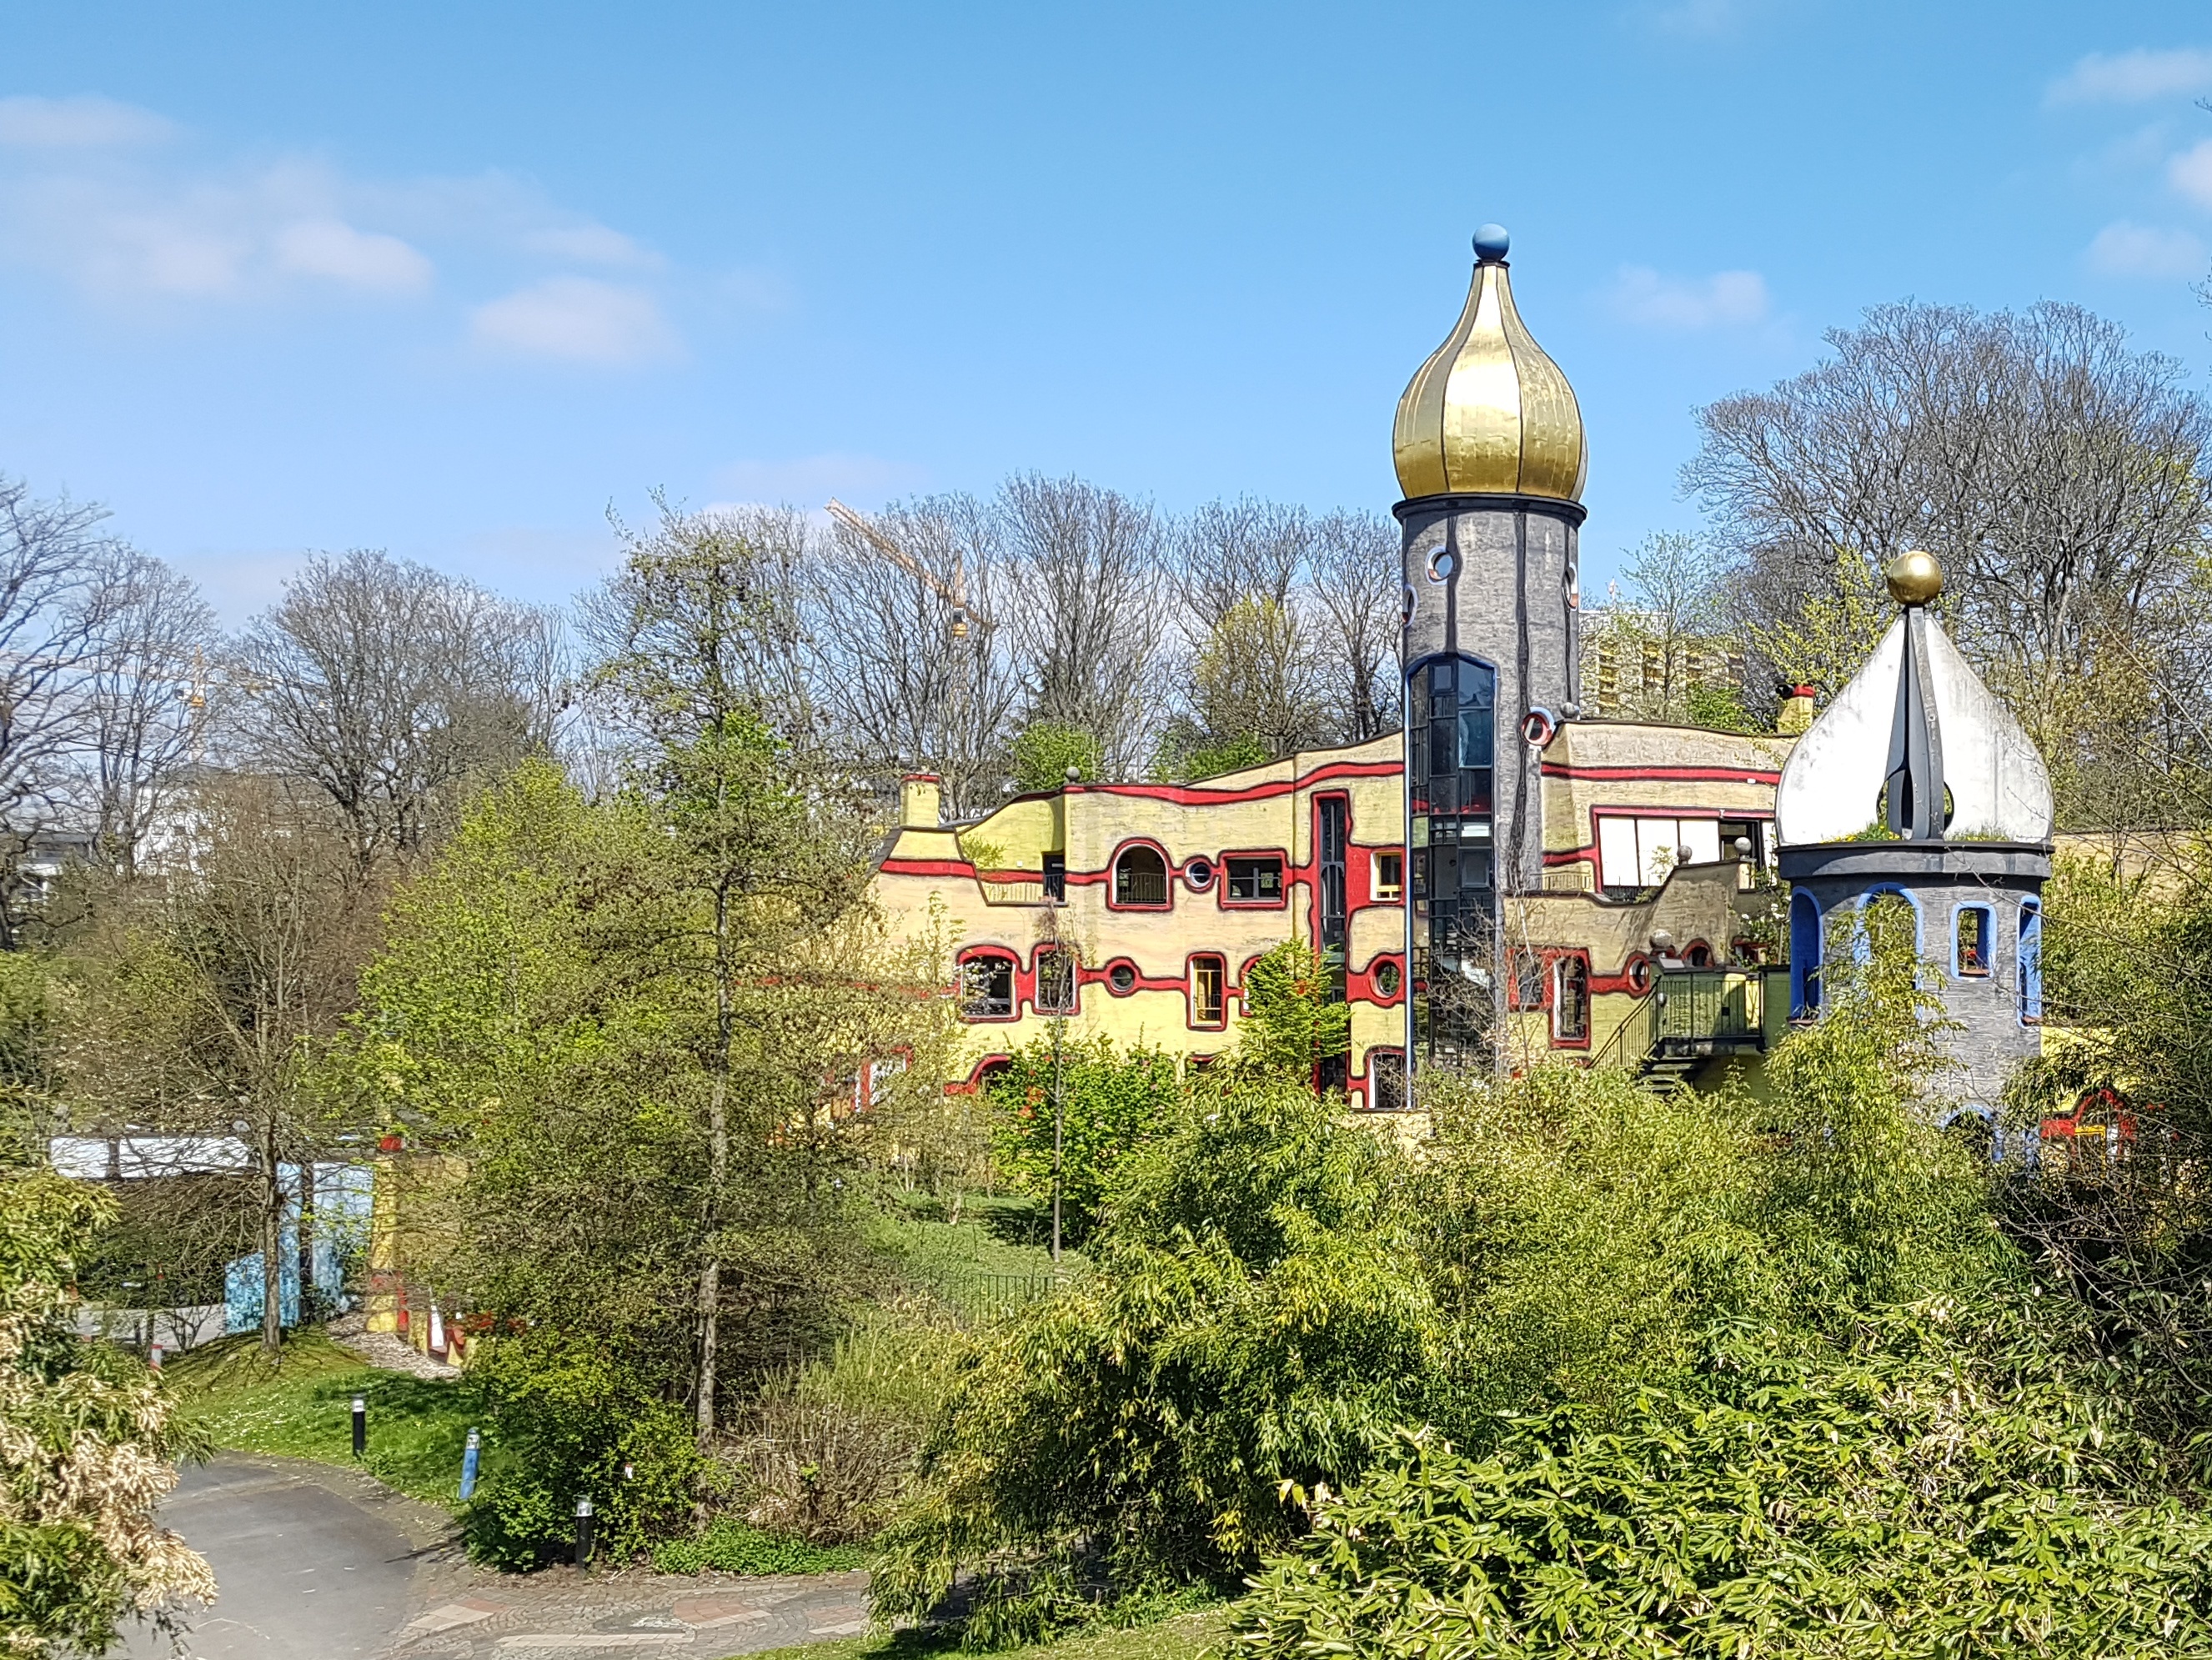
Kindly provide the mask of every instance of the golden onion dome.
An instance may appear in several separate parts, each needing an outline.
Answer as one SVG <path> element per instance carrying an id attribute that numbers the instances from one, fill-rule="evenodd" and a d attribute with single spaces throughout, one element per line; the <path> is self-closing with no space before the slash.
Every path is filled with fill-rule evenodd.
<path id="1" fill-rule="evenodd" d="M 1574 392 L 1563 372 L 1538 346 L 1516 313 L 1504 258 L 1510 244 L 1503 227 L 1485 224 L 1474 235 L 1477 264 L 1464 310 L 1451 333 L 1416 373 L 1399 401 L 1394 435 L 1395 462 L 1401 487 L 1408 499 L 1448 494 L 1497 492 L 1578 501 L 1586 481 L 1587 459 L 1583 427 Z"/>

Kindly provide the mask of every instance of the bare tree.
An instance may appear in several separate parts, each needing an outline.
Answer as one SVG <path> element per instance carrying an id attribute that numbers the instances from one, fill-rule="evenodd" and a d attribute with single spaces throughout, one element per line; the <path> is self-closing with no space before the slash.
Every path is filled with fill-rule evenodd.
<path id="1" fill-rule="evenodd" d="M 468 781 L 494 775 L 549 745 L 558 696 L 557 626 L 549 613 L 500 599 L 467 581 L 360 550 L 339 558 L 317 557 L 287 587 L 283 600 L 249 626 L 232 648 L 233 683 L 241 693 L 231 711 L 246 760 L 274 775 L 310 785 L 325 794 L 347 826 L 364 869 L 381 850 L 413 854 L 457 806 L 456 792 Z"/>
<path id="2" fill-rule="evenodd" d="M 1379 515 L 1335 510 L 1313 521 L 1310 556 L 1311 605 L 1317 613 L 1309 629 L 1333 726 L 1341 739 L 1359 743 L 1398 728 L 1401 720 L 1398 648 L 1401 633 L 1401 538 L 1395 526 Z"/>
<path id="3" fill-rule="evenodd" d="M 133 871 L 146 840 L 195 755 L 205 727 L 208 646 L 218 635 L 215 614 L 190 579 L 154 557 L 129 548 L 117 548 L 98 564 L 91 608 L 95 621 L 83 687 L 91 821 L 103 862 L 128 873 Z"/>
<path id="4" fill-rule="evenodd" d="M 2076 306 L 2046 302 L 2019 314 L 1904 302 L 1870 310 L 1859 330 L 1832 331 L 1828 361 L 1764 392 L 1737 393 L 1701 410 L 1702 448 L 1683 476 L 1712 514 L 1722 547 L 1737 561 L 1726 591 L 1742 620 L 1774 629 L 1834 586 L 1840 553 L 1879 562 L 1906 547 L 1926 547 L 1946 564 L 1948 617 L 1960 642 L 2050 752 L 2069 751 L 2103 719 L 2076 708 L 2122 648 L 2150 666 L 2142 688 L 2153 699 L 2203 697 L 2208 622 L 2196 585 L 2212 538 L 2212 497 L 2205 462 L 2212 422 L 2172 359 L 2129 350 L 2123 329 Z M 2070 787 L 2060 767 L 2061 812 L 2073 822 L 2100 822 L 2101 788 Z M 2141 718 L 2158 727 L 2166 718 L 2152 707 Z"/>
<path id="5" fill-rule="evenodd" d="M 1313 527 L 1304 508 L 1245 496 L 1232 502 L 1218 500 L 1200 505 L 1176 526 L 1172 539 L 1176 581 L 1188 615 L 1186 626 L 1194 645 L 1206 637 L 1241 600 L 1257 599 L 1285 608 L 1305 569 Z"/>
<path id="6" fill-rule="evenodd" d="M 945 496 L 890 507 L 874 519 L 877 530 L 922 573 L 904 569 L 856 531 L 842 525 L 829 541 L 806 595 L 817 698 L 859 769 L 889 775 L 912 766 L 936 772 L 943 778 L 946 806 L 955 817 L 969 816 L 998 803 L 1009 770 L 1006 749 L 1020 690 L 1002 613 L 1013 604 L 1003 569 L 998 522 L 985 505 L 966 496 Z M 964 584 L 965 615 L 955 615 L 956 572 Z"/>
<path id="7" fill-rule="evenodd" d="M 318 1048 L 353 1006 L 360 968 L 375 943 L 383 884 L 362 879 L 355 848 L 321 808 L 271 780 L 231 777 L 199 793 L 200 823 L 193 864 L 156 879 L 114 879 L 64 952 L 63 968 L 74 989 L 60 1012 L 57 1046 L 61 1091 L 79 1131 L 108 1134 L 149 1131 L 180 1161 L 171 1177 L 204 1177 L 210 1152 L 242 1146 L 249 1181 L 186 1184 L 205 1211 L 169 1221 L 173 1232 L 213 1244 L 254 1240 L 264 1260 L 264 1347 L 280 1344 L 284 1222 L 292 1202 L 312 1195 L 287 1190 L 285 1167 L 304 1171 L 342 1145 L 343 1118 L 312 1083 Z"/>
<path id="8" fill-rule="evenodd" d="M 1010 478 L 995 504 L 1010 563 L 1011 614 L 1006 619 L 1030 694 L 1024 716 L 1030 722 L 1050 721 L 1089 732 L 1098 739 L 1109 770 L 1133 772 L 1144 759 L 1150 715 L 1159 697 L 1152 677 L 1166 624 L 1160 520 L 1150 505 L 1077 479 L 1050 480 L 1032 473 Z"/>

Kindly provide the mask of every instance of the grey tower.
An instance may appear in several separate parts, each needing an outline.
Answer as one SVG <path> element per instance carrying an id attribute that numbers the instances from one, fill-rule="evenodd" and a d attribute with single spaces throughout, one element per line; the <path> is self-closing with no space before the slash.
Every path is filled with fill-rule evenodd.
<path id="1" fill-rule="evenodd" d="M 1393 447 L 1404 499 L 1394 509 L 1402 526 L 1409 941 L 1408 1055 L 1413 1069 L 1495 1066 L 1504 1008 L 1504 925 L 1513 897 L 1541 887 L 1543 839 L 1539 769 L 1541 741 L 1578 703 L 1577 538 L 1587 462 L 1582 422 L 1571 385 L 1520 322 L 1509 283 L 1506 232 L 1491 224 L 1475 234 L 1476 266 L 1464 310 L 1451 333 L 1417 372 L 1399 403 Z"/>

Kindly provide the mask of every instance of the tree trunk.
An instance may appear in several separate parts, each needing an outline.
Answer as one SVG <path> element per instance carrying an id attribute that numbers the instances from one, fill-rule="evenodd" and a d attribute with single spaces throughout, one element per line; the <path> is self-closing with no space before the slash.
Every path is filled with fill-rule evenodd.
<path id="1" fill-rule="evenodd" d="M 283 1268 L 281 1230 L 284 1205 L 278 1159 L 276 1116 L 272 1111 L 265 1120 L 260 1151 L 263 1191 L 262 1259 L 264 1282 L 262 1331 L 264 1353 L 272 1356 L 280 1352 L 282 1341 L 281 1283 Z"/>
<path id="2" fill-rule="evenodd" d="M 716 1041 L 709 1100 L 709 1174 L 704 1215 L 709 1248 L 700 1276 L 698 1308 L 701 1327 L 701 1351 L 697 1407 L 697 1435 L 701 1451 L 709 1451 L 716 1426 L 720 1263 L 719 1247 L 720 1206 L 726 1181 L 729 1159 L 728 1091 L 733 1020 L 731 964 L 729 961 L 727 881 L 717 885 L 714 904 Z"/>
<path id="3" fill-rule="evenodd" d="M 314 1282 L 313 1259 L 313 1214 L 316 1200 L 314 1167 L 311 1158 L 302 1159 L 300 1168 L 299 1214 L 296 1227 L 297 1259 L 301 1302 L 300 1318 L 303 1323 L 313 1316 L 308 1298 Z"/>

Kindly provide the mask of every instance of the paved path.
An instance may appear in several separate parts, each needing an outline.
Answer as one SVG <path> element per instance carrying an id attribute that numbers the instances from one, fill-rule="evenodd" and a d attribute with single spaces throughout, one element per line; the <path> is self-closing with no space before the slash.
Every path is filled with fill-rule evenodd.
<path id="1" fill-rule="evenodd" d="M 763 1579 L 554 1569 L 530 1576 L 502 1576 L 470 1566 L 453 1542 L 449 1519 L 356 1472 L 287 1459 L 227 1453 L 185 1474 L 161 1517 L 210 1560 L 222 1592 L 215 1607 L 191 1619 L 181 1653 L 191 1660 L 283 1660 L 358 1656 L 389 1660 L 563 1660 L 620 1651 L 646 1660 L 701 1660 L 858 1633 L 866 1627 L 864 1573 Z M 155 1660 L 171 1651 L 144 1633 L 126 1649 L 132 1660 Z"/>

